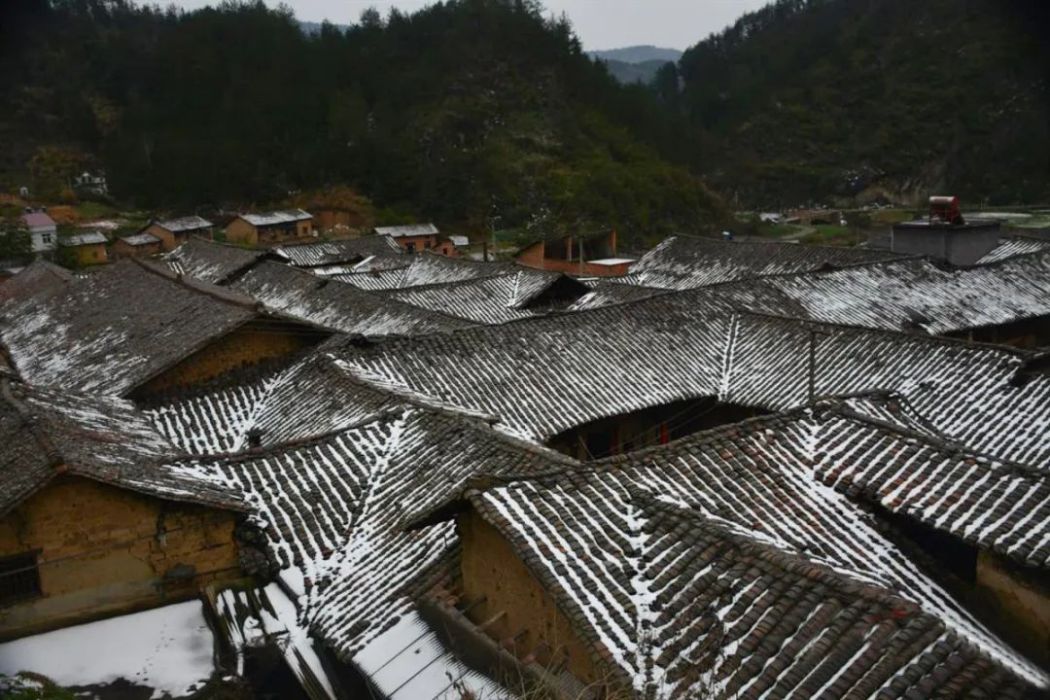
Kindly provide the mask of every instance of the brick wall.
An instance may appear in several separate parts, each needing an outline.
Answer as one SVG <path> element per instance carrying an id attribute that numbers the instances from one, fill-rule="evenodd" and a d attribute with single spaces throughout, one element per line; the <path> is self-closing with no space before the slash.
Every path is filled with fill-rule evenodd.
<path id="1" fill-rule="evenodd" d="M 61 476 L 0 520 L 0 557 L 38 550 L 38 567 L 42 596 L 0 608 L 0 638 L 7 638 L 103 616 L 158 605 L 195 596 L 203 585 L 242 578 L 233 531 L 239 516 L 231 512 L 165 501 L 78 477 Z"/>

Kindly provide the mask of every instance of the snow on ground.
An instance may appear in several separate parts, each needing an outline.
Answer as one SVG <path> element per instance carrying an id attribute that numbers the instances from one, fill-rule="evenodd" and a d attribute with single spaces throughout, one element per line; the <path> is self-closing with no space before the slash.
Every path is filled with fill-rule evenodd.
<path id="1" fill-rule="evenodd" d="M 134 684 L 154 689 L 153 698 L 185 696 L 207 681 L 214 671 L 212 632 L 204 619 L 202 602 L 195 600 L 143 612 L 75 626 L 21 639 L 0 645 L 0 673 L 13 674 L 22 671 L 33 671 L 49 678 L 61 686 L 104 685 L 122 678 Z"/>

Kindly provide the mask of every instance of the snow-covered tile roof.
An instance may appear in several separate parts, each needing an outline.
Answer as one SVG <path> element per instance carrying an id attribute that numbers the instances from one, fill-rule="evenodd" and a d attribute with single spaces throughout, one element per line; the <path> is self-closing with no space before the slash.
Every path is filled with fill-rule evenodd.
<path id="1" fill-rule="evenodd" d="M 397 238 L 404 237 L 436 235 L 440 232 L 437 226 L 432 223 L 414 224 L 396 226 L 378 227 L 375 228 L 375 233 L 380 236 L 387 236 Z"/>
<path id="2" fill-rule="evenodd" d="M 813 422 L 814 433 L 806 438 L 819 446 L 811 456 L 816 478 L 848 495 L 873 501 L 895 513 L 906 515 L 967 542 L 991 550 L 1029 566 L 1050 567 L 1050 470 L 1004 462 L 976 454 L 924 432 L 915 433 L 897 423 L 889 424 L 846 410 L 832 411 Z M 889 402 L 888 411 L 896 408 Z"/>
<path id="3" fill-rule="evenodd" d="M 153 222 L 157 225 L 173 233 L 180 233 L 193 231 L 212 227 L 215 224 L 199 216 L 193 215 L 189 216 L 164 220 L 160 220 Z"/>
<path id="4" fill-rule="evenodd" d="M 569 311 L 583 311 L 638 300 L 665 293 L 663 290 L 636 285 L 604 281 L 600 281 L 593 285 L 590 292 L 569 307 Z"/>
<path id="5" fill-rule="evenodd" d="M 833 267 L 842 267 L 894 259 L 900 257 L 887 251 L 853 248 L 812 246 L 774 241 L 726 241 L 719 239 L 674 236 L 666 239 L 632 265 L 630 281 L 645 286 L 666 289 L 684 290 L 743 279 L 751 279 L 770 275 L 811 271 Z"/>
<path id="6" fill-rule="evenodd" d="M 66 269 L 42 259 L 37 259 L 21 270 L 17 274 L 0 285 L 0 307 L 14 300 L 22 300 L 38 295 L 44 295 L 61 290 L 73 277 L 73 273 Z"/>
<path id="7" fill-rule="evenodd" d="M 197 350 L 211 340 L 229 332 L 258 315 L 251 299 L 230 291 L 187 279 L 180 280 L 168 270 L 141 261 L 125 260 L 86 276 L 78 277 L 43 298 L 36 296 L 7 303 L 0 312 L 0 335 L 16 369 L 27 382 L 78 391 L 122 395 Z"/>
<path id="8" fill-rule="evenodd" d="M 561 309 L 588 291 L 584 285 L 562 274 L 522 268 L 508 274 L 466 281 L 407 288 L 391 292 L 392 297 L 419 307 L 484 324 L 496 324 L 533 317 L 552 310 Z"/>
<path id="9" fill-rule="evenodd" d="M 75 475 L 168 500 L 183 501 L 225 508 L 244 509 L 244 502 L 235 494 L 226 493 L 211 480 L 191 478 L 162 464 L 172 457 L 179 451 L 153 430 L 151 425 L 130 403 L 116 398 L 78 395 L 63 391 L 29 386 L 2 378 L 0 382 L 0 513 L 7 512 L 62 473 Z"/>
<path id="10" fill-rule="evenodd" d="M 704 290 L 660 296 L 583 312 L 465 330 L 438 337 L 389 340 L 367 348 L 348 346 L 333 351 L 353 367 L 413 391 L 453 405 L 498 416 L 507 429 L 540 441 L 594 420 L 687 399 L 715 397 L 724 402 L 780 411 L 807 403 L 810 393 L 809 353 L 812 346 L 814 396 L 898 390 L 944 434 L 999 458 L 1035 464 L 1050 463 L 1050 444 L 1043 438 L 1050 423 L 1050 377 L 1034 374 L 1027 383 L 1014 381 L 1032 356 L 1022 351 L 912 334 L 813 324 L 729 310 Z"/>
<path id="11" fill-rule="evenodd" d="M 223 284 L 236 275 L 244 271 L 268 255 L 267 251 L 246 249 L 238 246 L 226 245 L 197 238 L 192 238 L 164 256 L 165 262 L 175 273 L 192 277 L 213 284 Z"/>
<path id="12" fill-rule="evenodd" d="M 286 245 L 275 248 L 274 252 L 293 265 L 300 267 L 313 267 L 357 262 L 372 256 L 389 256 L 400 257 L 405 253 L 391 238 L 379 236 L 367 236 L 359 238 L 317 242 L 295 245 Z M 404 266 L 408 261 L 398 261 Z"/>
<path id="13" fill-rule="evenodd" d="M 989 264 L 1019 255 L 1023 255 L 1043 251 L 1050 248 L 1050 240 L 1041 239 L 1022 236 L 1013 236 L 1001 239 L 998 246 L 977 261 L 977 265 Z"/>
<path id="14" fill-rule="evenodd" d="M 717 293 L 750 310 L 826 322 L 892 330 L 921 329 L 933 334 L 941 334 L 1017 321 L 1050 314 L 1050 248 L 1039 252 L 1007 258 L 997 263 L 946 272 L 926 260 L 912 259 L 859 266 L 833 271 L 771 277 L 716 287 Z"/>
<path id="15" fill-rule="evenodd" d="M 301 209 L 291 209 L 265 212 L 240 214 L 240 218 L 257 227 L 271 226 L 313 219 L 312 215 Z"/>
<path id="16" fill-rule="evenodd" d="M 332 274 L 324 273 L 330 278 L 366 291 L 383 291 L 396 289 L 400 287 L 408 269 L 407 265 L 403 266 L 357 271 L 344 269 L 340 270 L 331 270 Z M 321 274 L 315 270 L 315 274 Z"/>
<path id="17" fill-rule="evenodd" d="M 404 397 L 350 374 L 328 355 L 322 347 L 287 369 L 216 391 L 154 407 L 146 411 L 157 430 L 187 454 L 204 455 L 239 452 L 249 447 L 249 436 L 257 436 L 259 446 L 270 447 L 346 429 L 353 425 L 376 419 L 405 405 Z"/>
<path id="18" fill-rule="evenodd" d="M 601 658 L 611 661 L 641 695 L 651 690 L 656 697 L 684 697 L 705 688 L 715 697 L 731 697 L 745 689 L 813 697 L 835 679 L 842 681 L 837 698 L 860 682 L 857 698 L 898 686 L 896 678 L 910 668 L 916 675 L 908 680 L 931 690 L 945 680 L 932 670 L 949 659 L 991 684 L 995 694 L 1018 694 L 1026 682 L 1046 686 L 1046 675 L 1000 642 L 869 523 L 869 517 L 843 496 L 813 479 L 812 466 L 798 447 L 812 434 L 806 420 L 785 424 L 777 417 L 714 431 L 561 475 L 526 479 L 472 493 L 469 497 L 476 510 L 503 533 Z M 825 652 L 809 655 L 804 652 L 817 643 Z"/>
<path id="19" fill-rule="evenodd" d="M 407 518 L 416 510 L 431 508 L 461 492 L 469 480 L 480 475 L 534 473 L 576 464 L 568 458 L 500 434 L 477 419 L 411 404 L 372 421 L 313 440 L 237 457 L 225 456 L 187 461 L 176 467 L 197 478 L 221 478 L 230 492 L 244 495 L 266 532 L 279 565 L 302 576 L 302 591 L 297 603 L 308 626 L 343 659 L 349 659 L 381 635 L 414 607 L 413 597 L 429 584 L 428 571 L 444 568 L 457 549 L 451 526 L 408 532 L 405 528 Z"/>
<path id="20" fill-rule="evenodd" d="M 451 258 L 427 251 L 415 255 L 399 286 L 401 288 L 406 288 L 478 279 L 512 272 L 520 269 L 514 263 L 500 262 L 485 262 L 472 260 L 465 258 Z"/>
<path id="21" fill-rule="evenodd" d="M 469 322 L 442 314 L 428 311 L 391 299 L 384 299 L 333 278 L 324 278 L 275 262 L 262 262 L 234 281 L 230 287 L 250 296 L 270 308 L 317 325 L 347 333 L 373 336 L 396 335 L 408 335 L 446 331 L 471 326 Z"/>

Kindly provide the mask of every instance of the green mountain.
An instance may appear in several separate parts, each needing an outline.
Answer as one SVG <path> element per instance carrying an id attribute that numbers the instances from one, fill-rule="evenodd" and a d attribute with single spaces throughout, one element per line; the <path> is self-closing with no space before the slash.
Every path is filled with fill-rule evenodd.
<path id="1" fill-rule="evenodd" d="M 61 197 L 72 174 L 88 168 L 104 167 L 115 197 L 140 206 L 189 209 L 208 204 L 241 206 L 279 201 L 298 190 L 349 183 L 373 199 L 380 208 L 480 229 L 520 229 L 523 236 L 616 226 L 622 233 L 655 236 L 674 229 L 697 230 L 725 214 L 719 199 L 693 174 L 659 154 L 674 153 L 683 133 L 679 121 L 646 88 L 621 86 L 583 52 L 567 23 L 548 19 L 535 0 L 448 0 L 411 15 L 367 13 L 346 31 L 327 25 L 305 33 L 288 10 L 269 10 L 260 2 L 232 2 L 190 13 L 137 6 L 122 0 L 27 0 L 15 4 L 0 23 L 0 69 L 7 78 L 0 86 L 0 184 L 5 191 L 27 182 L 41 195 Z"/>
<path id="2" fill-rule="evenodd" d="M 920 200 L 931 192 L 951 192 L 972 201 L 1003 203 L 1050 201 L 1050 3 L 1017 0 L 779 0 L 686 51 L 679 64 L 684 87 L 678 107 L 704 139 L 705 149 L 693 155 L 695 167 L 707 173 L 724 191 L 752 204 L 797 204 L 814 200 L 868 201 L 882 198 L 904 202 Z"/>

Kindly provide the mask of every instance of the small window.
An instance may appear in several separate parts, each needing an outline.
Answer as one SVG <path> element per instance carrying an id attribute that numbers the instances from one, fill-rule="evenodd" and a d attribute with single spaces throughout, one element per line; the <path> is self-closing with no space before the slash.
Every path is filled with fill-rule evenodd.
<path id="1" fill-rule="evenodd" d="M 0 558 L 0 605 L 10 604 L 22 600 L 37 597 L 41 595 L 40 581 L 36 553 L 26 553 L 8 557 Z"/>
<path id="2" fill-rule="evenodd" d="M 48 233 L 42 234 L 41 240 L 43 244 L 51 244 L 53 240 L 52 235 Z"/>

